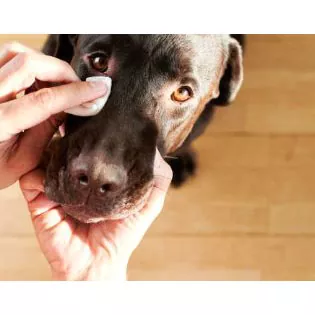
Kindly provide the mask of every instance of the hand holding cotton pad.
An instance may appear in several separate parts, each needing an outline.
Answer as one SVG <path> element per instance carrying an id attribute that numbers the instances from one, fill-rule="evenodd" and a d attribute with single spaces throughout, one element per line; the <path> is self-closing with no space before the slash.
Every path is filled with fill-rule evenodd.
<path id="1" fill-rule="evenodd" d="M 110 77 L 100 76 L 95 76 L 93 77 L 89 77 L 85 80 L 88 81 L 103 81 L 106 85 L 108 89 L 106 94 L 102 97 L 97 99 L 93 102 L 86 103 L 66 110 L 65 112 L 73 115 L 80 116 L 92 116 L 98 114 L 102 109 L 107 101 L 110 94 L 111 90 L 112 81 Z"/>

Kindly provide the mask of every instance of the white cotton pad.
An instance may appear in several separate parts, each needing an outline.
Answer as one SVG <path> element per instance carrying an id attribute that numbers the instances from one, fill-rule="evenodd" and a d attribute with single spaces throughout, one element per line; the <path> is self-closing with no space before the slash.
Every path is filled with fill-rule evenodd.
<path id="1" fill-rule="evenodd" d="M 100 76 L 93 76 L 95 77 L 90 77 L 86 78 L 86 81 L 103 81 L 106 85 L 108 89 L 108 91 L 104 96 L 93 101 L 82 105 L 71 108 L 65 111 L 67 113 L 78 116 L 93 116 L 99 113 L 102 109 L 107 101 L 110 94 L 111 90 L 112 81 L 110 77 Z"/>

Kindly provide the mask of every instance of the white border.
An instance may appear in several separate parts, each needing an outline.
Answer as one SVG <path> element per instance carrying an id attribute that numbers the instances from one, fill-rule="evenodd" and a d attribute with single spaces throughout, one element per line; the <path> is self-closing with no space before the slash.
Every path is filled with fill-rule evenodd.
<path id="1" fill-rule="evenodd" d="M 175 0 L 158 0 L 124 1 L 110 0 L 76 1 L 57 0 L 51 1 L 29 0 L 22 0 L 18 1 L 1 1 L 0 33 L 31 33 L 35 34 L 58 33 L 201 33 L 212 33 L 291 34 L 315 33 L 314 12 L 315 1 L 303 0 L 296 1 L 272 0 L 257 1 L 241 0 L 236 1 L 210 0 L 181 1 Z"/>
<path id="2" fill-rule="evenodd" d="M 287 315 L 294 314 L 314 314 L 315 308 L 313 303 L 315 288 L 314 282 L 154 282 L 103 283 L 93 282 L 86 283 L 71 282 L 67 283 L 51 282 L 35 283 L 9 282 L 0 284 L 0 294 L 1 298 L 0 309 L 1 314 L 41 314 L 76 314 L 156 314 L 181 314 L 186 311 L 190 314 L 241 314 L 260 315 L 283 314 Z"/>

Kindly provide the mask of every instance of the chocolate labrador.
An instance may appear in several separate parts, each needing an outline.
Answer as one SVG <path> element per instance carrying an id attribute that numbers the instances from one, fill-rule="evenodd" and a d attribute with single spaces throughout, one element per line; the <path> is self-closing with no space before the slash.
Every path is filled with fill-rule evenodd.
<path id="1" fill-rule="evenodd" d="M 42 51 L 70 63 L 80 78 L 84 81 L 87 77 L 102 75 L 112 77 L 112 91 L 107 103 L 99 114 L 90 118 L 68 115 L 65 125 L 66 135 L 59 139 L 57 148 L 52 155 L 47 170 L 45 189 L 49 198 L 63 205 L 65 212 L 80 221 L 89 223 L 107 219 L 122 218 L 138 209 L 150 191 L 153 177 L 153 164 L 157 147 L 174 171 L 173 184 L 178 186 L 194 173 L 196 163 L 190 144 L 194 139 L 202 134 L 210 120 L 213 112 L 213 106 L 229 104 L 236 96 L 241 86 L 243 78 L 242 53 L 243 35 L 59 35 L 50 35 Z"/>

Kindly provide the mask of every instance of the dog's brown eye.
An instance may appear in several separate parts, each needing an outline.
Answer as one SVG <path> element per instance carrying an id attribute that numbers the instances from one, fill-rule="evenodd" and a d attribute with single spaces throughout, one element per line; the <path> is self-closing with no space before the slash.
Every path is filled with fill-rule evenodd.
<path id="1" fill-rule="evenodd" d="M 90 60 L 91 64 L 92 67 L 99 72 L 106 72 L 108 69 L 108 57 L 104 54 L 98 54 L 91 56 Z"/>
<path id="2" fill-rule="evenodd" d="M 177 89 L 177 90 L 173 92 L 172 97 L 173 100 L 179 102 L 184 102 L 191 98 L 192 96 L 192 92 L 191 88 L 187 86 L 184 86 Z"/>

